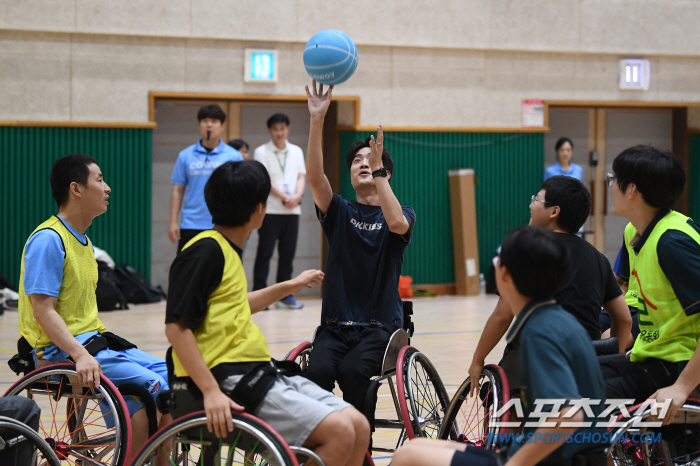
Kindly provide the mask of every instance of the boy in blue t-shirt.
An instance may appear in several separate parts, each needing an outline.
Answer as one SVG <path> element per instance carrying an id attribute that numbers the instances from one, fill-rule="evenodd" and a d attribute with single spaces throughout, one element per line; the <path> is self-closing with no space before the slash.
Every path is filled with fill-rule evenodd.
<path id="1" fill-rule="evenodd" d="M 218 105 L 208 105 L 200 108 L 197 116 L 199 123 L 199 131 L 202 137 L 197 143 L 183 150 L 179 155 L 173 171 L 171 182 L 173 186 L 171 197 L 168 236 L 171 242 L 178 245 L 178 253 L 187 242 L 202 231 L 213 227 L 212 219 L 204 199 L 204 187 L 214 169 L 228 161 L 243 161 L 242 155 L 235 149 L 221 140 L 226 115 Z M 182 207 L 182 222 L 178 225 L 178 216 Z"/>
<path id="2" fill-rule="evenodd" d="M 318 217 L 330 245 L 323 294 L 321 325 L 317 331 L 306 376 L 324 389 L 332 391 L 336 379 L 346 401 L 354 406 L 372 421 L 376 403 L 376 386 L 371 388 L 370 377 L 380 374 L 383 355 L 393 331 L 403 327 L 403 308 L 398 286 L 405 248 L 409 244 L 416 215 L 411 207 L 402 206 L 396 198 L 389 184 L 393 170 L 393 161 L 383 145 L 383 133 L 380 125 L 376 138 L 353 142 L 346 160 L 352 185 L 356 192 L 357 202 L 346 200 L 333 192 L 323 169 L 322 136 L 324 118 L 330 104 L 332 85 L 324 95 L 322 85 L 317 89 L 314 81 L 313 96 L 306 87 L 311 118 L 306 167 L 308 181 L 311 187 Z"/>
<path id="3" fill-rule="evenodd" d="M 573 315 L 567 312 L 550 297 L 568 279 L 570 264 L 569 247 L 559 235 L 539 227 L 521 227 L 508 234 L 503 243 L 496 271 L 496 279 L 501 298 L 506 301 L 515 317 L 515 321 L 507 336 L 508 342 L 519 350 L 521 398 L 526 422 L 536 422 L 541 419 L 537 412 L 558 412 L 558 416 L 542 420 L 556 423 L 554 427 L 524 427 L 522 439 L 511 442 L 506 465 L 544 465 L 599 464 L 605 457 L 603 450 L 608 445 L 586 443 L 587 439 L 596 438 L 594 427 L 600 419 L 595 418 L 605 409 L 605 388 L 596 355 L 586 332 Z M 393 457 L 392 464 L 396 466 L 416 466 L 428 464 L 436 466 L 496 466 L 499 462 L 494 452 L 462 443 L 428 439 L 414 439 L 399 449 Z M 590 399 L 590 413 L 586 413 L 573 400 Z M 562 419 L 568 423 L 592 423 L 590 427 L 562 427 L 560 423 Z M 574 462 L 574 456 L 581 454 L 587 462 Z"/>

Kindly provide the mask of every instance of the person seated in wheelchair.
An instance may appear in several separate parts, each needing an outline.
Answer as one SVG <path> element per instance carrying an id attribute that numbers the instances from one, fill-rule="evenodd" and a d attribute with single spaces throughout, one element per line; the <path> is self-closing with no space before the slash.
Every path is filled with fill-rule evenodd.
<path id="1" fill-rule="evenodd" d="M 322 86 L 313 81 L 313 94 L 306 88 L 311 119 L 306 165 L 308 181 L 311 187 L 318 217 L 329 244 L 329 250 L 322 304 L 321 325 L 316 332 L 306 376 L 324 389 L 332 391 L 336 380 L 345 399 L 373 421 L 378 384 L 371 384 L 370 377 L 380 374 L 384 352 L 393 332 L 403 327 L 403 309 L 398 287 L 404 252 L 410 241 L 416 217 L 413 208 L 400 205 L 389 184 L 394 172 L 394 163 L 384 144 L 382 128 L 378 128 L 377 137 L 353 142 L 346 158 L 346 164 L 358 202 L 346 200 L 333 192 L 323 169 L 322 136 L 324 119 L 331 101 L 332 85 L 325 94 Z"/>
<path id="2" fill-rule="evenodd" d="M 165 361 L 137 349 L 133 344 L 108 332 L 98 317 L 95 291 L 98 278 L 98 268 L 91 242 L 85 234 L 93 219 L 107 211 L 110 190 L 96 161 L 91 155 L 70 154 L 56 160 L 51 169 L 50 180 L 52 195 L 58 206 L 58 213 L 39 225 L 29 237 L 22 253 L 19 295 L 19 329 L 21 335 L 32 349 L 32 355 L 37 366 L 72 360 L 76 366 L 78 383 L 99 388 L 101 372 L 118 387 L 127 383 L 142 387 L 154 398 L 164 389 L 168 388 Z M 124 397 L 131 417 L 133 437 L 132 450 L 135 454 L 148 437 L 149 422 L 144 405 L 138 398 Z M 164 426 L 170 419 L 170 415 L 163 415 L 160 422 Z M 111 416 L 105 416 L 105 422 L 111 422 Z"/>
<path id="3" fill-rule="evenodd" d="M 632 319 L 623 294 L 615 278 L 608 259 L 592 245 L 575 234 L 585 222 L 591 210 L 591 197 L 586 187 L 579 180 L 566 176 L 555 176 L 546 180 L 537 194 L 532 197 L 530 205 L 531 218 L 529 225 L 542 227 L 554 232 L 568 245 L 572 258 L 572 267 L 570 277 L 553 295 L 559 305 L 575 317 L 586 330 L 592 342 L 601 339 L 599 316 L 602 308 L 606 309 L 612 318 L 612 337 L 618 337 L 618 349 L 621 353 L 627 346 L 632 325 Z M 472 380 L 477 380 L 484 366 L 485 359 L 505 334 L 514 317 L 505 300 L 500 299 L 488 320 L 478 342 L 469 371 Z M 510 353 L 511 348 L 507 347 L 500 364 L 508 376 L 512 389 L 518 389 L 517 355 Z"/>
<path id="4" fill-rule="evenodd" d="M 317 270 L 307 270 L 295 278 L 249 293 L 241 259 L 242 249 L 252 230 L 261 227 L 271 184 L 267 169 L 258 161 L 226 162 L 215 169 L 205 187 L 205 200 L 213 219 L 214 228 L 201 233 L 187 243 L 172 264 L 169 277 L 169 292 L 166 309 L 166 335 L 173 348 L 172 356 L 174 369 L 173 387 L 184 385 L 179 382 L 180 378 L 191 379 L 201 393 L 209 431 L 222 438 L 233 430 L 231 410 L 240 411 L 244 409 L 268 423 L 291 445 L 313 448 L 327 465 L 361 465 L 369 440 L 369 426 L 365 418 L 350 405 L 302 377 L 280 375 L 272 364 L 266 340 L 259 328 L 251 320 L 251 316 L 284 297 L 321 282 L 325 274 Z"/>
<path id="5" fill-rule="evenodd" d="M 4 397 L 0 397 L 0 416 L 7 417 L 19 421 L 35 431 L 39 430 L 41 410 L 35 401 L 21 396 L 8 396 Z M 0 449 L 0 463 L 4 466 L 23 466 L 31 464 L 32 452 L 32 445 L 27 442 L 23 442 L 13 447 L 3 445 L 4 448 Z M 0 437 L 7 441 L 5 434 L 0 428 Z"/>
<path id="6" fill-rule="evenodd" d="M 508 342 L 518 350 L 520 370 L 520 383 L 525 421 L 539 423 L 538 400 L 547 400 L 541 412 L 558 411 L 559 416 L 549 417 L 546 421 L 555 422 L 555 427 L 531 427 L 526 425 L 521 439 L 513 441 L 507 449 L 507 465 L 544 465 L 599 464 L 605 457 L 603 450 L 607 445 L 568 441 L 569 435 L 597 433 L 594 427 L 563 427 L 559 421 L 579 423 L 596 422 L 596 418 L 605 408 L 605 388 L 596 355 L 586 331 L 571 313 L 566 311 L 551 298 L 555 292 L 567 279 L 571 263 L 569 249 L 562 236 L 542 228 L 527 226 L 515 230 L 508 234 L 503 243 L 496 271 L 496 280 L 502 299 L 512 311 L 515 321 L 507 336 Z M 420 438 L 412 440 L 397 451 L 392 460 L 393 466 L 434 465 L 470 466 L 503 464 L 493 451 L 462 443 Z M 585 412 L 574 401 L 588 398 L 602 401 L 591 408 L 591 413 Z M 525 441 L 531 433 L 533 441 Z M 541 434 L 540 441 L 534 434 Z M 594 456 L 597 462 L 589 461 Z"/>
<path id="7" fill-rule="evenodd" d="M 663 423 L 671 423 L 675 413 L 700 383 L 700 352 L 698 344 L 700 331 L 700 224 L 671 209 L 683 192 L 686 180 L 683 166 L 671 152 L 641 145 L 623 150 L 614 160 L 607 182 L 612 189 L 613 213 L 629 220 L 624 236 L 627 270 L 622 270 L 620 275 L 630 278 L 631 289 L 636 291 L 640 333 L 635 342 L 629 357 L 606 358 L 601 364 L 609 398 L 634 399 L 638 403 L 650 398 L 662 402 L 671 399 L 671 406 Z"/>

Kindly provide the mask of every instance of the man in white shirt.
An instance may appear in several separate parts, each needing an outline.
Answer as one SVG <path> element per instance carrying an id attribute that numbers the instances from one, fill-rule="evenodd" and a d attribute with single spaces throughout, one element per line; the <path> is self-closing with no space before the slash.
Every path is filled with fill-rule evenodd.
<path id="1" fill-rule="evenodd" d="M 266 288 L 270 261 L 275 245 L 279 240 L 278 249 L 279 260 L 276 281 L 278 283 L 291 279 L 293 268 L 292 264 L 295 254 L 299 227 L 300 205 L 304 192 L 306 180 L 305 161 L 301 148 L 288 142 L 290 122 L 288 116 L 282 113 L 277 113 L 268 118 L 267 125 L 272 140 L 254 150 L 253 158 L 263 164 L 267 169 L 271 179 L 272 187 L 267 203 L 267 211 L 262 227 L 258 230 L 259 240 L 253 275 L 253 291 Z M 288 309 L 300 309 L 304 305 L 290 295 L 275 303 L 277 308 Z"/>

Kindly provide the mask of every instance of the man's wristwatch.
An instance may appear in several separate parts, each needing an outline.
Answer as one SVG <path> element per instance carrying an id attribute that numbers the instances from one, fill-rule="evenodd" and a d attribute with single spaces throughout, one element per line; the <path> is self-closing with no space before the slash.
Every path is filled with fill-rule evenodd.
<path id="1" fill-rule="evenodd" d="M 382 167 L 377 170 L 373 172 L 372 173 L 372 177 L 375 178 L 379 176 L 383 177 L 387 177 L 387 170 L 383 167 Z"/>

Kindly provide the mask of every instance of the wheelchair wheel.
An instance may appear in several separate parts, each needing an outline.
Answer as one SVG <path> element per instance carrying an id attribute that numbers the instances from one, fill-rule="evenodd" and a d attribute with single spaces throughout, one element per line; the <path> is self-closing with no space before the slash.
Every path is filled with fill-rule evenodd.
<path id="1" fill-rule="evenodd" d="M 303 372 L 307 369 L 310 356 L 312 348 L 312 342 L 307 341 L 300 344 L 292 350 L 285 356 L 284 360 L 291 361 L 295 361 L 301 368 Z"/>
<path id="2" fill-rule="evenodd" d="M 20 458 L 18 449 L 26 443 L 23 442 L 29 442 L 32 446 L 29 453 L 30 460 L 27 464 L 32 466 L 37 465 L 60 466 L 60 461 L 51 447 L 32 429 L 26 425 L 14 419 L 0 416 L 0 433 L 2 436 L 0 443 L 0 459 L 3 460 L 3 464 L 18 464 L 27 458 Z"/>
<path id="3" fill-rule="evenodd" d="M 4 396 L 20 395 L 34 400 L 42 410 L 39 433 L 51 447 L 60 461 L 65 461 L 69 464 L 80 464 L 120 466 L 125 464 L 130 454 L 131 425 L 128 411 L 123 399 L 114 385 L 104 375 L 100 379 L 100 388 L 96 389 L 77 385 L 77 375 L 74 364 L 57 364 L 38 369 L 23 377 L 8 389 Z"/>
<path id="4" fill-rule="evenodd" d="M 478 382 L 478 388 L 476 397 L 469 397 L 473 381 L 469 377 L 463 382 L 454 396 L 449 406 L 439 435 L 440 439 L 455 441 L 482 448 L 493 449 L 497 442 L 496 436 L 499 431 L 498 427 L 490 425 L 492 420 L 498 420 L 507 422 L 508 413 L 504 414 L 501 419 L 495 419 L 494 415 L 503 405 L 509 401 L 509 389 L 507 379 L 501 368 L 497 366 L 487 365 L 482 370 L 481 376 Z"/>
<path id="5" fill-rule="evenodd" d="M 445 388 L 436 370 L 428 358 L 414 347 L 406 346 L 399 352 L 397 368 L 397 387 L 400 409 L 408 438 L 422 437 L 437 438 L 449 403 L 449 398 Z"/>
<path id="6" fill-rule="evenodd" d="M 700 400 L 689 399 L 678 411 L 673 421 L 670 425 L 658 427 L 635 427 L 635 422 L 646 421 L 650 414 L 649 407 L 643 413 L 630 417 L 620 428 L 613 428 L 613 437 L 616 441 L 609 448 L 616 465 L 627 466 L 693 465 L 700 464 Z"/>
<path id="7" fill-rule="evenodd" d="M 208 432 L 205 411 L 199 411 L 178 418 L 157 432 L 139 452 L 131 466 L 142 466 L 155 464 L 155 457 L 158 452 L 164 452 L 167 456 L 169 465 L 187 465 L 210 466 L 223 464 L 252 466 L 259 465 L 282 466 L 299 466 L 295 456 L 286 443 L 274 430 L 262 421 L 246 413 L 232 413 L 234 429 L 226 438 L 218 438 L 213 434 Z M 166 448 L 167 443 L 171 446 Z"/>

